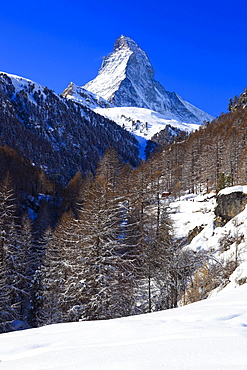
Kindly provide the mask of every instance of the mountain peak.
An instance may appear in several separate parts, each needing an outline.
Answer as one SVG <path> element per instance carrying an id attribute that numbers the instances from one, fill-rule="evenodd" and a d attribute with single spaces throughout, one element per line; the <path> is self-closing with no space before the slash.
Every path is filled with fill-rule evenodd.
<path id="1" fill-rule="evenodd" d="M 135 50 L 132 50 L 140 47 L 135 43 L 135 41 L 129 37 L 122 35 L 115 41 L 114 48 L 114 52 L 115 52 L 120 49 L 128 48 L 133 51 Z"/>
<path id="2" fill-rule="evenodd" d="M 149 109 L 164 115 L 168 119 L 175 119 L 181 122 L 201 124 L 205 121 L 211 120 L 213 117 L 209 115 L 188 103 L 175 93 L 168 92 L 159 82 L 154 79 L 154 70 L 146 53 L 138 45 L 134 40 L 127 36 L 121 35 L 115 42 L 113 51 L 106 57 L 104 57 L 102 64 L 95 79 L 92 80 L 82 87 L 87 90 L 101 97 L 116 107 L 135 107 Z"/>

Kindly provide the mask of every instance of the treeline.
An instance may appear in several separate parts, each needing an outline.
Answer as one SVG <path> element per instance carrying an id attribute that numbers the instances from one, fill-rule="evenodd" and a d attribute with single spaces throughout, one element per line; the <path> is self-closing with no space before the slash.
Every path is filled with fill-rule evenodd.
<path id="1" fill-rule="evenodd" d="M 78 173 L 70 182 L 65 190 L 57 213 L 58 217 L 54 227 L 49 220 L 50 215 L 43 210 L 33 221 L 23 213 L 17 213 L 17 199 L 9 172 L 2 180 L 0 190 L 0 243 L 1 247 L 0 262 L 0 298 L 1 310 L 0 321 L 1 331 L 11 330 L 16 320 L 20 320 L 30 327 L 34 327 L 59 322 L 100 319 L 107 319 L 176 307 L 183 296 L 187 285 L 195 269 L 203 263 L 203 254 L 184 250 L 181 242 L 175 242 L 172 226 L 167 209 L 167 203 L 161 200 L 162 187 L 161 172 L 155 172 L 153 166 L 146 162 L 134 170 L 129 164 L 122 164 L 117 154 L 112 148 L 105 152 L 95 176 L 89 174 L 85 179 Z"/>
<path id="2" fill-rule="evenodd" d="M 154 155 L 149 161 L 152 162 L 154 167 L 162 172 L 166 189 L 176 195 L 179 195 L 181 191 L 187 191 L 195 193 L 202 191 L 219 190 L 219 182 L 222 182 L 222 177 L 231 185 L 247 183 L 247 159 L 246 152 L 247 148 L 246 144 L 247 134 L 247 110 L 241 106 L 235 110 L 221 116 L 205 126 L 201 126 L 200 129 L 190 135 L 188 139 L 174 144 L 165 146 L 162 151 Z"/>

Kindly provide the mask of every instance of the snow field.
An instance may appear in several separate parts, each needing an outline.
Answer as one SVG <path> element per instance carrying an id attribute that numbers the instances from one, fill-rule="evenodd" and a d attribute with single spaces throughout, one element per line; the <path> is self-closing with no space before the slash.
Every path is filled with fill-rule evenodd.
<path id="1" fill-rule="evenodd" d="M 184 369 L 247 369 L 247 313 L 246 309 L 247 295 L 247 284 L 225 293 L 221 293 L 216 297 L 179 308 L 143 315 L 106 321 L 84 322 L 52 325 L 40 328 L 6 334 L 2 334 L 0 338 L 1 352 L 1 369 L 23 369 L 27 370 L 46 369 L 117 370 Z"/>

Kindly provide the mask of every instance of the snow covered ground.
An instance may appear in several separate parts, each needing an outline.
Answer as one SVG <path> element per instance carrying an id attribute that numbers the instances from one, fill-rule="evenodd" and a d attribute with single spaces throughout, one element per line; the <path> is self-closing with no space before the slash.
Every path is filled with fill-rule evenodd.
<path id="1" fill-rule="evenodd" d="M 170 204 L 171 210 L 171 217 L 174 224 L 176 238 L 180 238 L 187 237 L 189 232 L 197 226 L 212 224 L 215 217 L 214 210 L 216 204 L 216 200 L 215 193 L 211 193 L 206 195 L 200 195 L 190 194 L 182 196 L 179 200 L 174 201 Z"/>
<path id="2" fill-rule="evenodd" d="M 121 370 L 141 370 L 206 369 L 210 370 L 219 369 L 247 369 L 247 312 L 246 308 L 247 296 L 247 284 L 225 293 L 221 293 L 216 297 L 179 308 L 143 315 L 106 321 L 84 322 L 52 325 L 40 328 L 5 334 L 0 335 L 1 370 L 36 370 L 40 369 Z"/>
<path id="3" fill-rule="evenodd" d="M 229 279 L 229 284 L 223 290 L 227 291 L 238 286 L 241 281 L 247 283 L 247 207 L 240 213 L 228 222 L 222 227 L 215 227 L 214 220 L 215 218 L 214 209 L 216 205 L 216 200 L 213 193 L 202 196 L 190 194 L 181 198 L 181 201 L 171 202 L 171 214 L 174 224 L 176 236 L 180 238 L 186 237 L 190 231 L 197 227 L 203 226 L 203 230 L 193 239 L 189 246 L 194 251 L 204 250 L 223 265 L 230 261 L 234 263 L 237 259 L 238 266 Z M 246 186 L 236 186 L 223 189 L 219 194 L 229 194 L 236 191 L 242 191 L 246 193 L 247 187 Z"/>
<path id="4" fill-rule="evenodd" d="M 143 315 L 105 321 L 84 322 L 52 325 L 41 328 L 9 333 L 0 335 L 0 370 L 18 370 L 54 369 L 103 370 L 142 370 L 205 369 L 209 370 L 220 369 L 247 369 L 247 283 L 240 286 L 236 283 L 240 277 L 247 277 L 247 259 L 246 242 L 242 240 L 240 265 L 230 278 L 230 283 L 214 297 L 179 308 Z M 198 196 L 190 194 L 171 204 L 172 215 L 179 237 L 187 236 L 189 230 L 196 226 L 205 225 L 203 231 L 193 239 L 190 246 L 196 250 L 203 248 L 210 250 L 214 248 L 216 258 L 229 258 L 236 249 L 236 245 L 232 244 L 226 252 L 220 252 L 220 239 L 225 235 L 243 232 L 247 236 L 247 209 L 242 212 L 223 227 L 215 228 L 213 223 L 215 200 L 212 195 Z"/>

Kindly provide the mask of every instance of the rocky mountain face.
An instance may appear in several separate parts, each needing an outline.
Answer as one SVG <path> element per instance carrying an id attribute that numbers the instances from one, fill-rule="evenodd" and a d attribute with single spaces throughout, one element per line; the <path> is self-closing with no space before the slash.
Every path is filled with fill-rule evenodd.
<path id="1" fill-rule="evenodd" d="M 84 173 L 88 171 L 94 171 L 104 151 L 110 147 L 114 147 L 124 161 L 128 161 L 133 165 L 138 164 L 138 144 L 135 138 L 128 132 L 112 121 L 95 113 L 81 104 L 71 101 L 32 81 L 17 76 L 0 73 L 0 145 L 7 145 L 15 149 L 17 153 L 39 168 L 44 170 L 51 178 L 65 185 L 78 170 Z"/>
<path id="2" fill-rule="evenodd" d="M 202 124 L 205 121 L 211 121 L 213 117 L 192 105 L 184 100 L 176 92 L 169 92 L 158 82 L 154 78 L 154 70 L 146 53 L 130 38 L 122 35 L 115 43 L 113 52 L 104 58 L 103 62 L 96 78 L 83 86 L 84 89 L 102 98 L 117 107 L 136 107 L 150 109 L 162 114 L 168 119 L 175 119 L 181 122 L 196 123 Z M 78 98 L 77 89 L 74 84 L 74 89 L 65 90 L 64 95 L 76 100 Z"/>
<path id="3" fill-rule="evenodd" d="M 247 203 L 247 196 L 246 192 L 247 188 L 242 186 L 234 186 L 227 188 L 227 192 L 224 192 L 224 188 L 217 196 L 217 207 L 215 208 L 215 212 L 217 224 L 223 224 L 227 222 L 244 210 Z M 244 192 L 243 187 L 245 190 Z"/>

